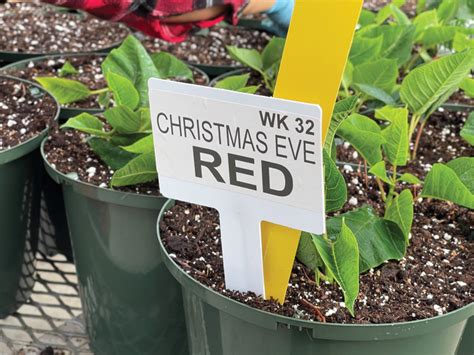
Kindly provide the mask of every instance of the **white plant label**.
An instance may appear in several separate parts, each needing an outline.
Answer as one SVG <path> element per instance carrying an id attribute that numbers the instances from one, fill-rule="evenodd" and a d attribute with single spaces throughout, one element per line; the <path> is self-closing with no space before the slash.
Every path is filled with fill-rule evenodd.
<path id="1" fill-rule="evenodd" d="M 226 286 L 230 289 L 244 292 L 249 291 L 265 296 L 262 249 L 260 227 L 262 220 L 318 234 L 325 233 L 324 186 L 321 135 L 322 112 L 320 106 L 156 79 L 151 79 L 149 83 L 151 114 L 157 167 L 161 192 L 166 197 L 215 208 L 219 210 Z"/>

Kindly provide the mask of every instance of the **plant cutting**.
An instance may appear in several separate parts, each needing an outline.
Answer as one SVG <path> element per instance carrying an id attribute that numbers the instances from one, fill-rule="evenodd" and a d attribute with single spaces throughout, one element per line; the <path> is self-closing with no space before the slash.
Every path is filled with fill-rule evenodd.
<path id="1" fill-rule="evenodd" d="M 174 43 L 169 43 L 165 41 L 146 37 L 142 41 L 149 52 L 154 53 L 160 51 L 168 52 L 174 55 L 179 59 L 184 60 L 202 70 L 211 76 L 217 76 L 239 68 L 239 63 L 234 60 L 226 50 L 226 46 L 232 45 L 236 45 L 240 47 L 251 48 L 262 50 L 271 39 L 272 37 L 268 32 L 235 26 L 220 25 L 210 29 L 205 29 L 200 31 L 183 42 L 178 44 Z"/>
<path id="2" fill-rule="evenodd" d="M 184 323 L 180 289 L 165 269 L 153 237 L 153 232 L 159 210 L 166 200 L 160 195 L 155 165 L 149 151 L 153 149 L 150 137 L 150 120 L 148 107 L 147 82 L 152 77 L 174 76 L 173 71 L 189 70 L 166 53 L 151 57 L 137 39 L 129 36 L 119 48 L 112 51 L 102 64 L 102 70 L 107 82 L 104 92 L 108 92 L 108 107 L 100 117 L 84 113 L 70 119 L 60 128 L 56 128 L 43 143 L 42 150 L 44 162 L 50 176 L 62 187 L 78 276 L 80 293 L 87 328 L 90 336 L 92 349 L 97 353 L 136 354 L 161 352 L 183 354 L 187 353 L 187 344 L 182 338 Z M 156 59 L 169 62 L 169 66 L 155 66 Z M 58 90 L 55 95 L 71 95 L 68 91 Z M 166 67 L 167 72 L 159 71 Z"/>
<path id="3" fill-rule="evenodd" d="M 34 283 L 34 271 L 38 239 L 38 223 L 40 211 L 39 197 L 42 172 L 38 162 L 38 148 L 42 139 L 47 134 L 47 129 L 58 116 L 59 109 L 56 101 L 36 84 L 7 76 L 0 76 L 0 179 L 1 183 L 0 220 L 2 231 L 0 238 L 0 318 L 4 318 L 14 312 L 23 303 L 27 301 Z"/>
<path id="4" fill-rule="evenodd" d="M 109 50 L 117 45 L 129 34 L 129 30 L 124 26 L 119 24 L 111 24 L 81 13 L 75 14 L 58 11 L 56 7 L 29 3 L 9 3 L 0 5 L 0 25 L 3 30 L 0 36 L 0 59 L 10 62 L 46 54 L 92 52 Z"/>

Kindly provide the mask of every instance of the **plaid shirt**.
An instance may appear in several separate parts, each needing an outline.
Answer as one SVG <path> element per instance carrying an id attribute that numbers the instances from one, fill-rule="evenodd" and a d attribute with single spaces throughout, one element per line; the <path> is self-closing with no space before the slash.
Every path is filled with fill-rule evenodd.
<path id="1" fill-rule="evenodd" d="M 249 0 L 42 0 L 45 2 L 60 6 L 83 10 L 103 19 L 122 22 L 135 29 L 154 37 L 158 37 L 171 42 L 179 42 L 185 40 L 188 33 L 195 27 L 202 28 L 210 27 L 223 20 L 228 17 L 232 23 L 237 24 L 239 14 L 247 4 Z M 193 23 L 168 23 L 160 21 L 165 17 L 187 13 L 196 10 L 212 7 L 219 5 L 229 5 L 232 10 L 231 14 L 221 16 L 212 20 Z"/>

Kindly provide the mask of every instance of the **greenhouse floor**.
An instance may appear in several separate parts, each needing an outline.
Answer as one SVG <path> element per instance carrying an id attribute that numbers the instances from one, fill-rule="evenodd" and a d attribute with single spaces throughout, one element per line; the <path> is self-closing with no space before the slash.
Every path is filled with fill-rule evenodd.
<path id="1" fill-rule="evenodd" d="M 0 355 L 8 355 L 13 354 L 18 355 L 92 355 L 88 345 L 88 340 L 81 317 L 81 304 L 77 289 L 77 278 L 74 265 L 68 262 L 64 256 L 60 254 L 47 258 L 43 253 L 38 253 L 36 282 L 29 302 L 20 307 L 16 314 L 0 320 Z"/>

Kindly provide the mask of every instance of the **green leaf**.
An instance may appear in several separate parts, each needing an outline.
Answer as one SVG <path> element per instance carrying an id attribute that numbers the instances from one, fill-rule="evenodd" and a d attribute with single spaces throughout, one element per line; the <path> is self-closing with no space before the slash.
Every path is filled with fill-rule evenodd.
<path id="1" fill-rule="evenodd" d="M 354 67 L 353 83 L 356 87 L 361 84 L 378 88 L 388 93 L 392 92 L 395 86 L 398 75 L 398 68 L 396 60 L 386 59 L 382 59 L 375 61 L 358 65 Z"/>
<path id="2" fill-rule="evenodd" d="M 131 160 L 137 156 L 118 147 L 107 140 L 99 138 L 92 138 L 87 142 L 92 149 L 101 159 L 104 162 L 112 169 L 116 170 L 121 168 L 127 164 Z"/>
<path id="3" fill-rule="evenodd" d="M 440 25 L 437 14 L 437 10 L 430 10 L 432 11 L 427 11 L 420 14 L 414 19 L 413 23 L 416 27 L 415 38 L 418 42 L 422 38 L 423 34 L 432 27 L 438 26 Z"/>
<path id="4" fill-rule="evenodd" d="M 78 72 L 74 66 L 68 61 L 66 60 L 62 67 L 59 69 L 58 74 L 59 77 L 64 77 L 70 75 L 78 74 Z"/>
<path id="5" fill-rule="evenodd" d="M 371 208 L 364 207 L 353 211 L 349 212 L 337 217 L 333 217 L 327 221 L 327 231 L 329 235 L 337 235 L 341 229 L 342 221 L 344 219 L 347 225 L 355 235 L 359 246 L 360 260 L 359 268 L 361 274 L 380 265 L 386 261 L 394 259 L 398 260 L 404 257 L 406 250 L 405 238 L 403 232 L 397 224 L 379 217 L 376 214 Z"/>
<path id="6" fill-rule="evenodd" d="M 390 179 L 387 174 L 386 165 L 385 161 L 381 161 L 371 167 L 369 171 L 370 174 L 372 174 L 380 179 L 384 182 L 390 185 L 393 185 L 393 183 Z"/>
<path id="7" fill-rule="evenodd" d="M 444 57 L 415 69 L 404 79 L 400 92 L 402 101 L 407 104 L 411 112 L 421 116 L 422 115 L 428 116 L 433 112 L 455 92 L 463 80 L 473 68 L 474 64 L 474 49 Z"/>
<path id="8" fill-rule="evenodd" d="M 464 78 L 460 85 L 460 88 L 464 91 L 465 95 L 471 98 L 474 98 L 474 79 L 472 78 Z"/>
<path id="9" fill-rule="evenodd" d="M 192 71 L 187 64 L 180 60 L 172 54 L 165 52 L 157 52 L 159 53 L 152 54 L 151 57 L 158 71 L 161 78 L 163 79 L 178 78 L 182 78 L 190 80 L 192 82 L 194 82 L 194 75 Z"/>
<path id="10" fill-rule="evenodd" d="M 327 238 L 319 236 L 313 236 L 313 241 L 326 267 L 330 270 L 343 292 L 345 305 L 349 311 L 354 317 L 354 304 L 359 292 L 359 252 L 357 240 L 350 228 L 346 225 L 344 220 L 342 220 L 340 231 L 335 242 L 333 242 Z"/>
<path id="11" fill-rule="evenodd" d="M 150 152 L 141 155 L 135 158 L 122 168 L 116 171 L 111 180 L 111 185 L 116 187 L 125 186 L 130 186 L 153 181 L 157 179 L 157 173 L 156 169 L 154 152 Z"/>
<path id="12" fill-rule="evenodd" d="M 135 88 L 133 83 L 127 78 L 109 71 L 106 76 L 109 88 L 113 93 L 115 101 L 117 105 L 123 105 L 127 107 L 132 110 L 136 109 L 139 103 L 140 99 L 138 91 Z"/>
<path id="13" fill-rule="evenodd" d="M 298 247 L 296 256 L 299 261 L 312 270 L 317 274 L 318 269 L 323 267 L 323 262 L 312 240 L 311 234 L 303 232 L 301 235 Z"/>
<path id="14" fill-rule="evenodd" d="M 354 110 L 357 104 L 358 98 L 355 96 L 353 96 L 336 102 L 329 128 L 326 137 L 324 147 L 329 153 L 330 151 L 331 153 L 335 135 L 342 121 L 344 121 Z"/>
<path id="15" fill-rule="evenodd" d="M 397 23 L 398 23 L 401 25 L 407 25 L 411 24 L 411 22 L 407 15 L 398 7 L 393 4 L 389 4 L 391 12 Z"/>
<path id="16" fill-rule="evenodd" d="M 246 74 L 229 76 L 217 82 L 215 86 L 217 88 L 229 90 L 233 91 L 237 91 L 247 86 L 250 76 L 249 72 Z"/>
<path id="17" fill-rule="evenodd" d="M 470 39 L 468 35 L 465 34 L 460 32 L 456 32 L 453 39 L 453 49 L 457 52 L 461 52 L 464 50 L 474 48 L 474 39 Z"/>
<path id="18" fill-rule="evenodd" d="M 148 132 L 146 133 L 139 133 L 123 135 L 118 135 L 116 134 L 110 137 L 110 142 L 115 145 L 118 146 L 122 147 L 131 145 L 144 138 L 151 133 Z"/>
<path id="19" fill-rule="evenodd" d="M 118 133 L 125 134 L 139 133 L 141 124 L 140 117 L 139 113 L 132 111 L 129 107 L 122 105 L 118 106 L 108 110 L 103 113 L 107 121 Z"/>
<path id="20" fill-rule="evenodd" d="M 457 32 L 457 27 L 453 26 L 440 26 L 438 27 L 431 27 L 428 31 L 424 32 L 421 38 L 421 42 L 424 46 L 428 48 L 436 46 L 445 43 L 453 41 L 454 37 Z"/>
<path id="21" fill-rule="evenodd" d="M 382 156 L 381 145 L 387 142 L 386 141 L 382 134 L 380 127 L 371 118 L 357 114 L 352 114 L 351 116 L 341 123 L 337 132 L 339 136 L 350 143 L 363 157 L 371 166 L 382 160 Z"/>
<path id="22" fill-rule="evenodd" d="M 125 150 L 132 153 L 142 154 L 145 153 L 153 152 L 154 150 L 153 135 L 151 134 L 137 141 L 133 144 L 128 146 L 122 147 Z"/>
<path id="23" fill-rule="evenodd" d="M 455 17 L 459 9 L 460 5 L 460 4 L 459 0 L 443 0 L 437 10 L 438 19 L 443 23 L 447 23 L 448 22 Z"/>
<path id="24" fill-rule="evenodd" d="M 425 178 L 424 187 L 422 193 L 422 197 L 426 197 L 449 201 L 474 210 L 474 158 L 459 158 L 446 165 L 442 164 L 434 164 L 431 170 Z"/>
<path id="25" fill-rule="evenodd" d="M 112 50 L 102 64 L 102 69 L 105 76 L 111 71 L 127 78 L 133 83 L 140 96 L 140 107 L 148 107 L 148 80 L 153 77 L 160 78 L 160 73 L 156 68 L 151 57 L 141 43 L 133 36 L 131 35 L 127 37 L 119 48 Z"/>
<path id="26" fill-rule="evenodd" d="M 352 85 L 353 81 L 353 77 L 354 67 L 353 65 L 349 60 L 346 65 L 342 81 L 342 86 L 343 84 L 344 88 L 348 88 Z"/>
<path id="27" fill-rule="evenodd" d="M 357 87 L 361 92 L 370 97 L 380 101 L 388 105 L 394 105 L 396 104 L 395 99 L 382 89 L 378 88 L 374 86 L 363 84 L 358 84 Z"/>
<path id="28" fill-rule="evenodd" d="M 280 64 L 283 55 L 283 51 L 285 46 L 285 39 L 276 37 L 274 37 L 268 44 L 263 51 L 261 57 L 262 63 L 262 67 L 264 71 L 273 70 L 273 68 L 278 68 Z"/>
<path id="29" fill-rule="evenodd" d="M 257 50 L 253 49 L 248 49 L 240 48 L 233 46 L 227 46 L 227 49 L 231 57 L 235 60 L 246 66 L 260 72 L 264 71 L 263 70 L 263 63 L 262 58 L 260 54 Z"/>
<path id="30" fill-rule="evenodd" d="M 347 192 L 346 183 L 343 176 L 332 159 L 327 151 L 323 150 L 324 167 L 325 177 L 325 189 L 326 211 L 327 212 L 337 211 L 343 207 L 347 200 Z"/>
<path id="31" fill-rule="evenodd" d="M 110 91 L 107 91 L 100 93 L 98 97 L 98 102 L 101 107 L 104 108 L 108 109 L 111 103 L 110 101 L 111 99 L 111 95 Z"/>
<path id="32" fill-rule="evenodd" d="M 386 128 L 382 130 L 382 136 L 385 138 L 386 142 L 383 148 L 390 163 L 397 166 L 405 166 L 409 158 L 409 134 L 408 111 L 405 107 L 392 110 L 393 114 L 390 119 L 390 125 Z"/>
<path id="33" fill-rule="evenodd" d="M 414 185 L 421 185 L 422 183 L 422 181 L 412 174 L 410 173 L 405 173 L 401 175 L 397 180 L 398 181 L 406 182 L 406 183 Z"/>
<path id="34" fill-rule="evenodd" d="M 109 137 L 110 133 L 104 131 L 104 126 L 103 122 L 96 117 L 87 113 L 83 113 L 79 115 L 69 119 L 66 123 L 61 126 L 61 128 L 70 128 L 96 136 L 101 137 Z"/>
<path id="35" fill-rule="evenodd" d="M 147 133 L 151 133 L 152 129 L 150 108 L 140 108 L 138 112 L 139 117 L 140 125 L 139 131 L 142 132 Z"/>
<path id="36" fill-rule="evenodd" d="M 60 104 L 64 105 L 75 102 L 80 101 L 90 96 L 92 93 L 85 85 L 80 82 L 73 80 L 61 78 L 49 77 L 36 77 L 35 80 L 56 98 Z"/>
<path id="37" fill-rule="evenodd" d="M 371 11 L 364 9 L 363 9 L 360 16 L 359 20 L 359 24 L 362 28 L 363 27 L 373 24 L 374 22 L 375 24 L 376 14 Z"/>
<path id="38" fill-rule="evenodd" d="M 465 124 L 460 133 L 461 137 L 469 143 L 469 144 L 474 146 L 474 112 L 469 115 L 469 116 Z"/>
<path id="39" fill-rule="evenodd" d="M 385 25 L 372 28 L 364 32 L 362 36 L 369 38 L 376 38 L 383 35 L 383 42 L 381 50 L 381 54 L 384 58 L 397 60 L 398 67 L 402 65 L 410 59 L 415 37 L 416 26 L 412 25 Z"/>
<path id="40" fill-rule="evenodd" d="M 260 85 L 258 86 L 249 86 L 236 90 L 239 92 L 243 93 L 254 94 L 259 90 L 260 86 Z"/>
<path id="41" fill-rule="evenodd" d="M 405 189 L 395 198 L 391 202 L 388 206 L 385 212 L 385 219 L 393 222 L 397 224 L 403 232 L 405 239 L 406 245 L 409 245 L 409 233 L 410 233 L 413 221 L 414 208 L 413 207 L 413 197 L 409 189 Z"/>
<path id="42" fill-rule="evenodd" d="M 375 38 L 365 38 L 360 35 L 356 35 L 350 52 L 350 60 L 353 65 L 357 65 L 371 61 L 379 57 L 382 48 L 383 42 L 383 35 Z"/>

